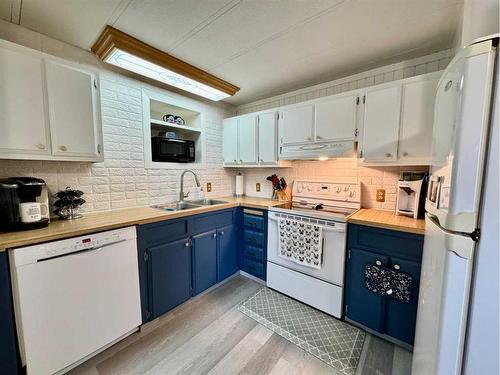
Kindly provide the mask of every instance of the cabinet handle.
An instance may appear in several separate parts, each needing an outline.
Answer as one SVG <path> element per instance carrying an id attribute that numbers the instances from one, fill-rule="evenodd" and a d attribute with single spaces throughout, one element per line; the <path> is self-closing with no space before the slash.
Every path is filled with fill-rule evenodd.
<path id="1" fill-rule="evenodd" d="M 382 264 L 382 262 L 380 260 L 376 260 L 375 263 L 376 265 L 381 266 Z"/>
<path id="2" fill-rule="evenodd" d="M 223 236 L 224 235 L 224 231 L 221 231 L 220 234 L 220 236 Z"/>
<path id="3" fill-rule="evenodd" d="M 239 162 L 241 165 L 243 162 L 243 160 L 241 158 Z"/>
<path id="4" fill-rule="evenodd" d="M 384 155 L 388 158 L 392 157 L 392 154 L 391 153 L 387 153 Z"/>
<path id="5" fill-rule="evenodd" d="M 407 152 L 403 152 L 402 156 L 403 155 L 405 157 L 407 157 L 409 154 Z"/>
<path id="6" fill-rule="evenodd" d="M 308 137 L 306 138 L 308 141 L 312 141 L 313 140 L 312 137 Z"/>
<path id="7" fill-rule="evenodd" d="M 189 240 L 183 245 L 186 247 L 190 247 L 191 245 L 191 241 Z"/>
<path id="8" fill-rule="evenodd" d="M 320 136 L 316 136 L 316 140 L 320 140 L 323 138 Z"/>
<path id="9" fill-rule="evenodd" d="M 217 234 L 215 233 L 213 233 L 212 237 L 215 238 L 217 237 Z"/>
<path id="10" fill-rule="evenodd" d="M 67 151 L 67 147 L 63 145 L 62 145 L 59 147 L 60 151 Z"/>
<path id="11" fill-rule="evenodd" d="M 237 163 L 237 160 L 235 158 L 234 163 Z"/>
<path id="12" fill-rule="evenodd" d="M 393 269 L 400 270 L 400 265 L 396 264 L 395 263 L 393 267 L 395 268 Z"/>
<path id="13" fill-rule="evenodd" d="M 43 150 L 47 147 L 43 144 L 37 144 L 36 147 L 41 150 Z"/>

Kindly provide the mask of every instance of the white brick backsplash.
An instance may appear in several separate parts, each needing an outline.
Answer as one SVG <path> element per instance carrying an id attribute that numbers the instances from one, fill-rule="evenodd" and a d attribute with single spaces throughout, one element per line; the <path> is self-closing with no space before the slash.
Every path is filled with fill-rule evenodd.
<path id="1" fill-rule="evenodd" d="M 326 180 L 344 182 L 361 182 L 362 204 L 363 207 L 387 210 L 395 210 L 397 183 L 399 177 L 400 171 L 407 170 L 427 170 L 427 167 L 364 167 L 358 166 L 356 158 L 347 158 L 325 161 L 294 161 L 291 168 L 276 169 L 240 170 L 241 173 L 245 175 L 245 184 L 246 194 L 250 196 L 263 197 L 268 198 L 272 196 L 272 187 L 270 182 L 266 180 L 266 177 L 274 173 L 280 177 L 283 176 L 291 187 L 291 182 L 297 179 Z M 386 201 L 382 203 L 376 201 L 376 189 L 386 189 Z M 261 185 L 261 192 L 257 193 L 255 190 L 255 185 L 258 181 Z"/>
<path id="2" fill-rule="evenodd" d="M 101 163 L 90 163 L 0 160 L 0 177 L 17 176 L 35 176 L 45 179 L 51 194 L 70 186 L 84 191 L 85 211 L 97 211 L 153 204 L 178 199 L 179 180 L 182 169 L 144 169 L 142 114 L 142 87 L 148 86 L 148 89 L 158 90 L 142 83 L 104 70 L 101 74 L 101 104 L 105 161 Z M 212 192 L 206 195 L 231 195 L 233 186 L 233 171 L 222 168 L 222 119 L 234 111 L 234 107 L 228 111 L 228 105 L 219 103 L 197 102 L 202 105 L 204 113 L 202 127 L 204 134 L 204 167 L 195 170 L 204 186 L 208 182 L 212 182 Z M 190 175 L 186 175 L 186 189 L 194 188 L 194 181 Z"/>

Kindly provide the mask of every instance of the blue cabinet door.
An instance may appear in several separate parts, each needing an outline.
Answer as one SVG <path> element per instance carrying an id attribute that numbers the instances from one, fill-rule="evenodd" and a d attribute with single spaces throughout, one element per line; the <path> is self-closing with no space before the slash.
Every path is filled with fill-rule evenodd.
<path id="1" fill-rule="evenodd" d="M 365 266 L 368 264 L 376 264 L 377 260 L 382 265 L 387 266 L 389 263 L 389 257 L 357 249 L 350 249 L 348 257 L 348 266 L 346 280 L 346 316 L 350 319 L 379 332 L 383 332 L 384 328 L 385 304 L 385 298 L 366 289 L 365 284 Z"/>
<path id="2" fill-rule="evenodd" d="M 152 319 L 162 315 L 191 297 L 191 284 L 192 280 L 191 271 L 191 242 L 189 238 L 179 240 L 149 248 L 149 288 Z"/>
<path id="3" fill-rule="evenodd" d="M 194 284 L 194 294 L 198 294 L 212 286 L 217 282 L 217 231 L 213 230 L 208 232 L 193 236 L 193 262 Z"/>
<path id="4" fill-rule="evenodd" d="M 217 230 L 218 244 L 218 270 L 217 281 L 220 282 L 238 271 L 238 251 L 237 247 L 238 237 L 238 229 L 236 225 L 229 225 Z"/>
<path id="5" fill-rule="evenodd" d="M 15 327 L 11 290 L 10 278 L 8 265 L 7 252 L 0 252 L 0 338 L 0 374 L 10 374 L 14 375 L 21 372 L 19 370 L 18 354 Z"/>
<path id="6" fill-rule="evenodd" d="M 420 278 L 420 263 L 395 257 L 390 257 L 391 267 L 398 266 L 399 270 L 412 276 L 412 290 L 410 303 L 405 303 L 389 298 L 386 299 L 386 311 L 385 332 L 389 335 L 395 338 L 413 345 L 416 321 L 416 317 L 418 301 L 418 297 Z"/>

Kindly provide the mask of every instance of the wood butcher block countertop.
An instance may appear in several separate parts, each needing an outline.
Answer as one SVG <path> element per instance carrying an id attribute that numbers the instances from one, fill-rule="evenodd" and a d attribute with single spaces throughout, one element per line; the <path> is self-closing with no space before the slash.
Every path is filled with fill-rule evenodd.
<path id="1" fill-rule="evenodd" d="M 148 207 L 141 207 L 124 209 L 84 214 L 84 217 L 73 221 L 69 220 L 54 220 L 45 228 L 27 231 L 9 232 L 0 232 L 0 252 L 10 248 L 32 245 L 39 243 L 67 238 L 113 229 L 134 225 L 144 224 L 183 217 L 214 211 L 241 206 L 252 208 L 259 208 L 264 209 L 284 203 L 281 201 L 262 198 L 244 197 L 240 198 L 228 197 L 215 198 L 229 203 L 207 206 L 179 211 L 164 211 Z"/>
<path id="2" fill-rule="evenodd" d="M 348 223 L 358 224 L 382 228 L 424 235 L 425 231 L 425 222 L 426 221 L 405 216 L 401 216 L 395 215 L 395 213 L 391 211 L 386 211 L 374 209 L 361 209 L 348 218 Z"/>

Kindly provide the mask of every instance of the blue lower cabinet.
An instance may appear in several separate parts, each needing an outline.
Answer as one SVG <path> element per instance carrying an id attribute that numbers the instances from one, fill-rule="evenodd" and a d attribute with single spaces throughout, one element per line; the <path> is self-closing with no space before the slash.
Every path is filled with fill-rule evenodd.
<path id="1" fill-rule="evenodd" d="M 348 256 L 346 270 L 345 297 L 345 310 L 346 318 L 396 341 L 413 345 L 415 329 L 418 300 L 423 242 L 423 236 L 415 234 L 354 224 L 348 224 Z M 368 290 L 365 285 L 365 266 L 377 264 L 411 276 L 412 281 L 410 299 L 409 303 L 403 302 L 387 296 L 376 294 Z"/>
<path id="2" fill-rule="evenodd" d="M 217 230 L 218 245 L 217 250 L 218 263 L 217 281 L 220 282 L 237 272 L 239 268 L 238 265 L 238 229 L 237 225 L 229 225 Z"/>
<path id="3" fill-rule="evenodd" d="M 191 242 L 190 238 L 185 238 L 180 240 L 156 246 L 148 249 L 149 259 L 149 297 L 151 312 L 150 319 L 153 319 L 163 314 L 182 303 L 190 298 L 192 293 L 191 288 L 192 279 L 191 268 L 192 261 L 191 252 Z"/>
<path id="4" fill-rule="evenodd" d="M 236 219 L 237 209 L 227 209 L 223 210 L 138 226 L 138 252 L 141 295 L 141 303 L 144 323 L 153 319 L 167 312 L 195 295 L 204 291 L 218 282 L 223 280 L 239 270 L 238 236 L 240 228 Z"/>
<path id="5" fill-rule="evenodd" d="M 367 327 L 380 332 L 384 331 L 385 311 L 384 297 L 374 293 L 365 288 L 365 266 L 368 264 L 375 264 L 379 261 L 381 265 L 389 266 L 389 257 L 356 249 L 349 249 L 348 258 L 348 264 L 346 282 L 347 286 L 346 291 L 346 316 L 350 319 L 360 323 Z"/>
<path id="6" fill-rule="evenodd" d="M 395 257 L 390 258 L 392 268 L 398 268 L 399 271 L 404 272 L 412 276 L 412 297 L 409 303 L 404 303 L 391 299 L 387 299 L 386 306 L 385 332 L 389 335 L 404 342 L 411 343 L 414 341 L 414 335 L 418 302 L 418 295 L 420 279 L 420 271 L 421 267 L 420 263 Z"/>
<path id="7" fill-rule="evenodd" d="M 266 277 L 267 247 L 267 210 L 249 209 L 242 209 L 242 230 L 241 228 L 242 237 L 240 244 L 240 264 L 242 271 L 265 281 Z"/>
<path id="8" fill-rule="evenodd" d="M 10 279 L 8 263 L 7 252 L 0 252 L 0 338 L 0 374 L 12 374 L 14 375 L 20 373 L 20 363 L 18 355 L 14 316 L 12 300 Z"/>
<path id="9" fill-rule="evenodd" d="M 208 232 L 192 236 L 193 246 L 193 280 L 194 286 L 193 290 L 195 295 L 200 293 L 217 283 L 217 231 L 213 230 Z"/>

